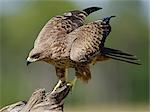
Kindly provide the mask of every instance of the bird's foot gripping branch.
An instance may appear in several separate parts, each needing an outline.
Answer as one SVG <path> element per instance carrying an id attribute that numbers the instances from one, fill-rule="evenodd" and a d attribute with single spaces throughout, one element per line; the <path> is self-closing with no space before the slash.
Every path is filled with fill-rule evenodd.
<path id="1" fill-rule="evenodd" d="M 44 111 L 49 112 L 63 112 L 64 102 L 65 99 L 71 89 L 71 85 L 67 83 L 64 84 L 64 85 L 59 88 L 58 88 L 53 92 L 46 93 L 45 90 L 46 89 L 39 89 L 34 92 L 30 98 L 28 102 L 24 101 L 21 101 L 11 105 L 5 107 L 0 110 L 0 112 L 46 112 Z"/>

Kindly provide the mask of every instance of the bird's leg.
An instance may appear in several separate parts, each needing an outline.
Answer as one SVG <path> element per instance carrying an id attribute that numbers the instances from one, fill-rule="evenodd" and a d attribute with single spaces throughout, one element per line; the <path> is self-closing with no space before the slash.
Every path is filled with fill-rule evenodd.
<path id="1" fill-rule="evenodd" d="M 52 92 L 52 93 L 58 89 L 59 87 L 63 86 L 64 83 L 66 83 L 67 71 L 67 70 L 68 69 L 64 68 L 55 67 L 56 71 L 56 74 L 59 79 L 58 83 L 57 83 Z"/>
<path id="2" fill-rule="evenodd" d="M 86 66 L 79 66 L 75 68 L 75 71 L 77 79 L 78 79 L 86 83 L 87 83 L 90 78 L 91 80 L 91 74 L 89 65 L 84 65 Z"/>
<path id="3" fill-rule="evenodd" d="M 65 71 L 65 79 L 67 82 L 68 78 L 68 68 L 66 68 Z"/>
<path id="4" fill-rule="evenodd" d="M 73 80 L 69 81 L 68 81 L 67 85 L 71 86 L 73 91 L 75 86 L 77 79 L 76 75 L 75 78 Z"/>

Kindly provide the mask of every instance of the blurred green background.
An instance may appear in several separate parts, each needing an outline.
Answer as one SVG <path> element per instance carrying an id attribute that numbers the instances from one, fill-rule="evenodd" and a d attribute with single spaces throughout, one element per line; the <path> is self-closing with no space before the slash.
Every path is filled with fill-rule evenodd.
<path id="1" fill-rule="evenodd" d="M 41 29 L 48 20 L 52 17 L 74 9 L 81 9 L 81 10 L 90 6 L 95 6 L 102 7 L 103 9 L 92 14 L 86 19 L 86 23 L 92 21 L 108 16 L 113 15 L 117 17 L 111 20 L 112 31 L 106 41 L 106 46 L 122 50 L 128 52 L 132 54 L 136 54 L 141 61 L 142 65 L 139 66 L 116 61 L 110 60 L 103 62 L 98 63 L 94 66 L 91 66 L 92 78 L 87 85 L 79 81 L 77 83 L 72 93 L 67 97 L 66 102 L 65 109 L 69 112 L 80 112 L 87 111 L 91 112 L 90 109 L 94 112 L 104 112 L 106 111 L 111 112 L 114 110 L 118 112 L 126 110 L 129 111 L 148 111 L 149 90 L 148 67 L 148 37 L 149 32 L 148 28 L 150 24 L 149 19 L 150 12 L 148 10 L 150 6 L 148 0 L 137 0 L 127 1 L 119 0 L 121 1 L 111 0 L 102 1 L 98 0 L 81 0 L 73 0 L 67 1 L 59 0 L 37 0 L 33 1 L 21 0 L 1 0 L 0 3 L 0 43 L 1 47 L 0 58 L 1 65 L 0 98 L 0 107 L 22 100 L 28 100 L 34 90 L 38 88 L 46 88 L 48 92 L 53 88 L 57 81 L 54 68 L 53 66 L 42 62 L 31 64 L 28 68 L 26 65 L 26 58 L 29 52 L 33 46 L 33 43 Z M 74 75 L 74 71 L 72 68 L 69 72 L 70 80 Z"/>

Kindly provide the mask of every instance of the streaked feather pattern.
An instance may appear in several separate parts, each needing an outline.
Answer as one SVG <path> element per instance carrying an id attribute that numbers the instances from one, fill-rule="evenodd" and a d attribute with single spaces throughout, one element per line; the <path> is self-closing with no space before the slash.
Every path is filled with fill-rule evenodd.
<path id="1" fill-rule="evenodd" d="M 29 54 L 28 60 L 26 60 L 31 62 L 40 61 L 44 61 L 46 62 L 54 65 L 56 70 L 56 74 L 61 81 L 64 82 L 66 81 L 65 72 L 66 74 L 66 69 L 71 68 L 75 68 L 76 77 L 81 80 L 85 82 L 86 82 L 91 78 L 91 74 L 89 64 L 94 64 L 99 61 L 105 61 L 103 60 L 113 59 L 130 63 L 139 65 L 137 57 L 133 55 L 114 49 L 105 47 L 105 41 L 107 37 L 111 31 L 111 27 L 109 23 L 110 19 L 116 16 L 111 16 L 83 25 L 86 17 L 93 12 L 94 12 L 100 9 L 102 9 L 98 7 L 90 7 L 83 10 L 76 10 L 67 12 L 62 15 L 56 16 L 49 20 L 46 24 L 42 29 L 34 43 L 34 47 Z"/>
<path id="2" fill-rule="evenodd" d="M 86 62 L 91 61 L 93 57 L 94 57 L 100 53 L 102 48 L 103 48 L 106 37 L 108 36 L 111 30 L 111 26 L 109 25 L 109 21 L 112 16 L 111 17 L 105 18 L 101 20 L 95 21 L 88 24 L 80 27 L 72 32 L 73 33 L 67 34 L 71 37 L 75 37 L 73 42 L 72 45 L 70 53 L 70 57 L 73 61 L 78 62 Z"/>

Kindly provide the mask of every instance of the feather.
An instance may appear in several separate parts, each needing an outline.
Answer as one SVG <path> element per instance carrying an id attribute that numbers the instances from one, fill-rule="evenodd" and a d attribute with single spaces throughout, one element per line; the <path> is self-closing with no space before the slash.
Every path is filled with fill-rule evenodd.
<path id="1" fill-rule="evenodd" d="M 130 53 L 125 53 L 119 50 L 109 48 L 105 48 L 104 46 L 103 50 L 102 50 L 100 55 L 103 55 L 115 60 L 123 61 L 129 63 L 135 64 L 138 65 L 142 65 L 136 61 L 140 61 L 139 60 L 135 55 L 128 54 Z"/>
<path id="2" fill-rule="evenodd" d="M 78 28 L 69 34 L 68 33 L 68 38 L 74 39 L 74 41 L 73 41 L 70 53 L 70 57 L 73 61 L 78 62 L 86 62 L 90 60 L 98 54 L 101 50 L 103 48 L 106 37 L 108 36 L 111 30 L 111 27 L 109 23 L 110 18 L 115 17 L 113 16 L 109 16 L 111 17 L 104 18 L 100 20 L 95 21 L 82 26 Z"/>

